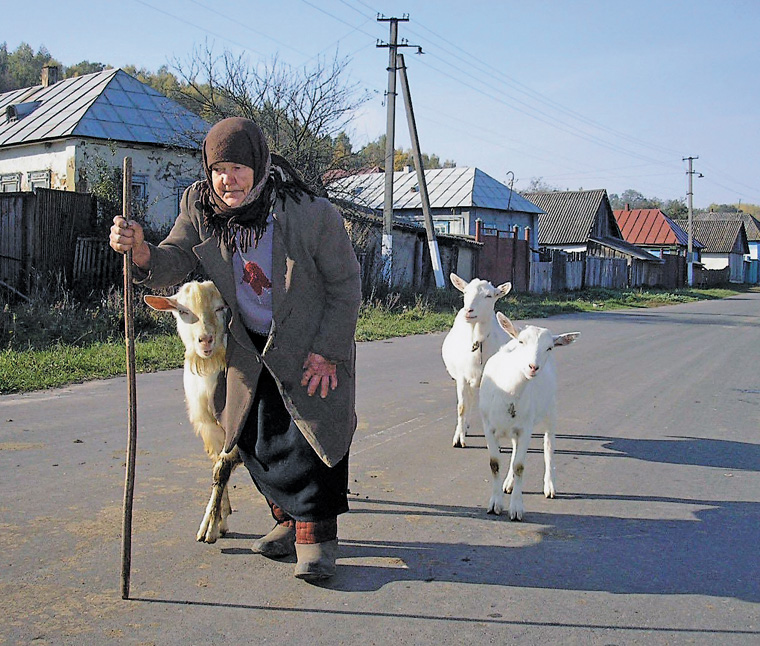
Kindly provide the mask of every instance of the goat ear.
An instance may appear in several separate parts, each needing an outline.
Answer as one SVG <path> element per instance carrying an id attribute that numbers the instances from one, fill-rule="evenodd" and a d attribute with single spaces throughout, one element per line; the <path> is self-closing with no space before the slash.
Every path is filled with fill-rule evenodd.
<path id="1" fill-rule="evenodd" d="M 497 299 L 507 295 L 511 291 L 512 287 L 511 282 L 506 282 L 496 287 L 497 293 L 496 297 Z"/>
<path id="2" fill-rule="evenodd" d="M 468 283 L 453 272 L 450 275 L 450 279 L 452 283 L 459 291 L 464 292 L 464 291 Z"/>
<path id="3" fill-rule="evenodd" d="M 169 298 L 167 297 L 152 295 L 144 295 L 144 300 L 146 304 L 154 310 L 163 311 L 177 311 L 178 309 L 177 304 Z"/>
<path id="4" fill-rule="evenodd" d="M 519 332 L 512 322 L 507 316 L 500 312 L 496 313 L 497 320 L 499 324 L 511 337 L 516 339 L 519 335 Z"/>
<path id="5" fill-rule="evenodd" d="M 561 346 L 568 345 L 572 343 L 580 336 L 580 332 L 572 332 L 553 336 L 554 342 L 554 346 Z"/>

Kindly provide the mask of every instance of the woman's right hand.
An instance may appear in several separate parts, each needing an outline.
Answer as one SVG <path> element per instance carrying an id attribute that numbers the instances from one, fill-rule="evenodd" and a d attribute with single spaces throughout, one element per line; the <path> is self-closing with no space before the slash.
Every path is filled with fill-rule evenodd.
<path id="1" fill-rule="evenodd" d="M 132 252 L 132 262 L 139 267 L 143 268 L 147 268 L 150 258 L 150 249 L 145 242 L 143 229 L 140 224 L 133 220 L 129 221 L 118 215 L 113 218 L 113 224 L 110 230 L 109 241 L 110 246 L 116 251 L 120 253 L 126 253 L 131 250 Z"/>

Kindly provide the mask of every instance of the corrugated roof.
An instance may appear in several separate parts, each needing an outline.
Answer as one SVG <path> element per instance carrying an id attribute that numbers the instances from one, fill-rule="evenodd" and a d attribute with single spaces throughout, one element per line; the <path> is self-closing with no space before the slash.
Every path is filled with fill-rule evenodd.
<path id="1" fill-rule="evenodd" d="M 211 125 L 196 115 L 120 69 L 111 69 L 63 80 L 46 87 L 41 85 L 0 94 L 0 147 L 78 136 L 126 142 L 169 145 L 196 148 Z M 41 102 L 38 107 L 22 118 L 15 120 L 5 116 L 9 106 L 34 101 Z"/>
<path id="2" fill-rule="evenodd" d="M 606 199 L 606 191 L 602 189 L 585 191 L 527 192 L 522 195 L 543 210 L 545 214 L 539 216 L 539 244 L 544 245 L 571 244 L 586 244 L 594 226 L 594 220 L 602 202 Z"/>
<path id="3" fill-rule="evenodd" d="M 531 202 L 479 169 L 471 167 L 456 167 L 425 170 L 425 178 L 432 209 L 478 207 L 538 214 L 542 213 L 541 209 Z M 336 180 L 326 187 L 331 197 L 356 203 L 372 210 L 382 210 L 384 201 L 385 173 L 356 174 Z M 393 172 L 394 210 L 414 210 L 423 208 L 417 180 L 417 172 Z"/>
<path id="4" fill-rule="evenodd" d="M 631 210 L 617 210 L 613 211 L 624 239 L 629 242 L 636 245 L 688 245 L 688 233 L 659 209 L 633 209 Z M 693 239 L 693 247 L 698 248 L 703 247 L 699 241 Z"/>
<path id="5" fill-rule="evenodd" d="M 760 221 L 749 213 L 723 212 L 711 212 L 706 213 L 693 213 L 693 219 L 700 220 L 736 220 L 744 223 L 746 235 L 748 240 L 753 242 L 760 241 Z"/>
<path id="6" fill-rule="evenodd" d="M 743 224 L 740 220 L 699 220 L 693 219 L 692 224 L 693 237 L 697 239 L 704 245 L 703 252 L 708 253 L 731 253 L 738 244 L 743 254 L 749 253 L 746 234 Z M 685 230 L 688 226 L 688 220 L 676 220 L 677 224 Z"/>

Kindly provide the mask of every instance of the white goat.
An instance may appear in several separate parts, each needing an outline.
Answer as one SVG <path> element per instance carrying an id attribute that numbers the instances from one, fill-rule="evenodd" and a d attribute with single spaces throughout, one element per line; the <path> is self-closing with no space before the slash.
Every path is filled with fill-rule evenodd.
<path id="1" fill-rule="evenodd" d="M 579 336 L 579 331 L 555 336 L 546 328 L 527 326 L 519 332 L 507 317 L 499 313 L 497 317 L 500 324 L 515 341 L 505 346 L 491 357 L 484 368 L 480 390 L 480 408 L 489 454 L 492 479 L 492 490 L 487 513 L 501 514 L 504 492 L 511 493 L 509 509 L 510 520 L 522 520 L 524 512 L 522 496 L 525 460 L 534 425 L 544 428 L 544 495 L 548 498 L 555 497 L 555 471 L 553 459 L 553 448 L 556 426 L 556 370 L 551 352 L 553 348 L 570 344 Z M 500 438 L 511 438 L 512 448 L 509 472 L 503 483 L 500 478 Z"/>
<path id="2" fill-rule="evenodd" d="M 495 287 L 490 282 L 476 278 L 468 283 L 454 273 L 450 273 L 451 283 L 464 294 L 464 304 L 457 314 L 453 325 L 442 343 L 442 357 L 449 375 L 456 381 L 457 395 L 457 423 L 453 438 L 453 447 L 465 447 L 465 439 L 478 405 L 477 398 L 484 366 L 489 358 L 505 343 L 510 342 L 510 337 L 499 325 L 494 312 L 494 307 L 498 299 L 508 294 L 511 289 L 511 283 L 507 282 Z"/>
<path id="3" fill-rule="evenodd" d="M 202 521 L 196 537 L 198 541 L 213 543 L 228 531 L 227 517 L 232 513 L 227 487 L 231 473 L 241 461 L 236 447 L 228 454 L 222 453 L 226 434 L 216 420 L 212 408 L 212 399 L 217 380 L 226 370 L 226 315 L 227 307 L 215 285 L 210 281 L 200 282 L 195 281 L 184 284 L 173 297 L 146 295 L 143 300 L 152 308 L 161 311 L 169 311 L 175 316 L 178 332 L 185 346 L 184 373 L 183 377 L 187 414 L 196 434 L 202 438 L 205 450 L 214 462 L 212 492 Z"/>

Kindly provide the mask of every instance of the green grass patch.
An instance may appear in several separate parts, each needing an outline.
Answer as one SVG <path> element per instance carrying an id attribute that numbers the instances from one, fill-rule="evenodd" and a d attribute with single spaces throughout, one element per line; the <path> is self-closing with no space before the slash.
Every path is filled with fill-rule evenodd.
<path id="1" fill-rule="evenodd" d="M 111 292 L 95 302 L 80 305 L 66 295 L 56 294 L 46 306 L 43 299 L 33 305 L 27 304 L 13 308 L 6 306 L 0 313 L 0 394 L 27 392 L 65 386 L 74 383 L 123 375 L 126 371 L 126 353 L 124 345 L 122 305 L 118 294 Z M 549 317 L 561 314 L 651 307 L 727 297 L 745 291 L 758 291 L 758 287 L 737 289 L 631 290 L 609 290 L 597 289 L 546 295 L 522 294 L 509 296 L 497 302 L 497 309 L 516 321 Z M 410 292 L 390 293 L 366 299 L 361 308 L 356 334 L 357 342 L 444 331 L 450 327 L 462 302 L 461 294 L 453 290 L 439 290 L 425 297 Z M 136 370 L 141 373 L 180 368 L 183 361 L 183 346 L 176 333 L 173 318 L 155 313 L 136 299 Z"/>

